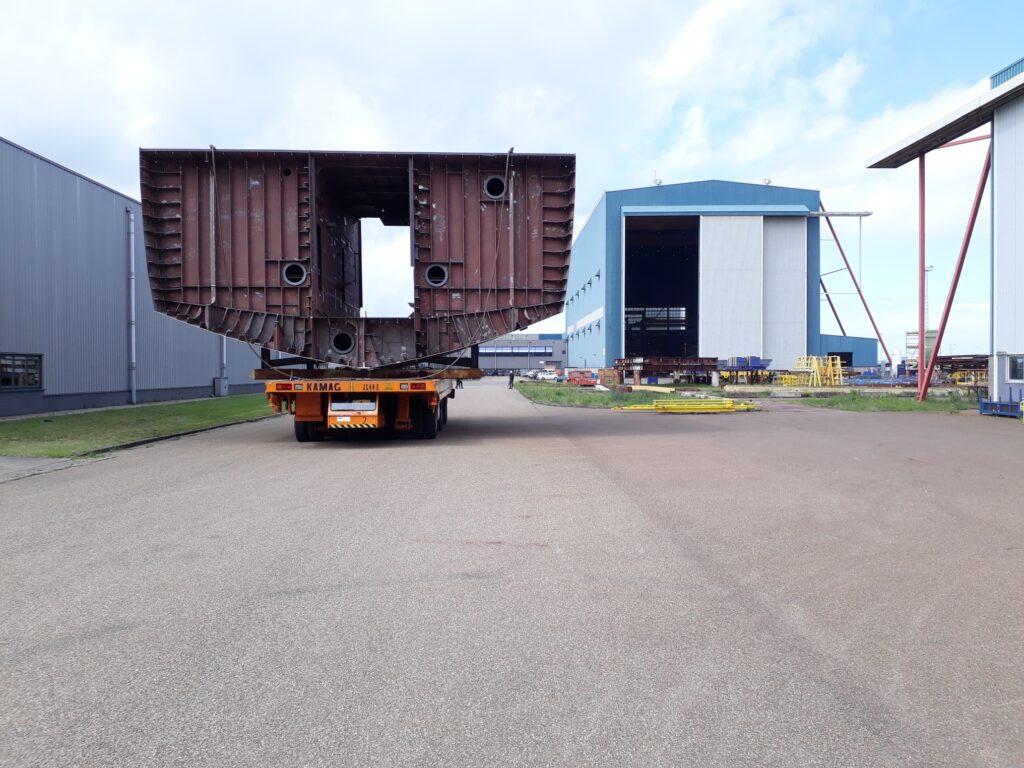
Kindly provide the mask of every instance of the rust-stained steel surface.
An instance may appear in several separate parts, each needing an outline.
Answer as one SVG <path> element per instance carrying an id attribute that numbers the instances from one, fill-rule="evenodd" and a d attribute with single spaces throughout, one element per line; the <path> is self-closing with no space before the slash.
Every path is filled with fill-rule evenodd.
<path id="1" fill-rule="evenodd" d="M 290 354 L 352 367 L 373 368 L 446 354 L 525 327 L 562 311 L 569 263 L 574 207 L 575 158 L 571 155 L 496 154 L 492 155 L 225 150 L 144 150 L 140 151 L 143 221 L 151 289 L 156 310 L 214 332 Z M 408 318 L 361 318 L 363 284 L 360 220 L 378 217 L 385 225 L 409 226 L 415 302 Z"/>

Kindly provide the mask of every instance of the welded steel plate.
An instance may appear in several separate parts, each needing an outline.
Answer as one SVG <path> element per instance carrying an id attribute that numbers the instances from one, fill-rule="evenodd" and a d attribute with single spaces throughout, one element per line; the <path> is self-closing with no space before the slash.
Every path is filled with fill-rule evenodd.
<path id="1" fill-rule="evenodd" d="M 575 195 L 575 158 L 571 155 L 496 154 L 492 155 L 226 150 L 140 150 L 140 168 L 148 273 L 156 310 L 214 332 L 293 355 L 352 367 L 373 368 L 440 356 L 520 329 L 562 311 L 569 262 Z M 386 225 L 409 227 L 415 298 L 408 317 L 363 317 L 361 219 L 378 218 Z"/>

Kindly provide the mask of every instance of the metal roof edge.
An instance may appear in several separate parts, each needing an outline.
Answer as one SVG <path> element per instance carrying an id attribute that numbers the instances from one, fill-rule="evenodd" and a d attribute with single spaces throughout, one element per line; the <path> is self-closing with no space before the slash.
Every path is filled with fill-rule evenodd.
<path id="1" fill-rule="evenodd" d="M 878 154 L 865 161 L 866 168 L 897 168 L 918 157 L 981 126 L 990 121 L 995 110 L 1018 97 L 1024 97 L 1024 73 L 1021 73 L 957 109 Z"/>
<path id="2" fill-rule="evenodd" d="M 714 215 L 728 215 L 738 213 L 771 216 L 805 216 L 812 212 L 807 206 L 798 204 L 788 205 L 770 205 L 644 205 L 622 206 L 621 211 L 622 215 L 636 215 L 640 216 L 678 213 L 687 214 Z"/>
<path id="3" fill-rule="evenodd" d="M 677 182 L 668 184 L 654 185 L 607 190 L 606 193 L 621 193 L 652 189 L 691 186 L 712 183 L 716 183 L 757 188 L 766 187 L 773 189 L 815 193 L 820 194 L 820 190 L 800 187 L 792 187 L 779 185 L 736 181 L 721 179 L 705 179 L 685 182 Z"/>
<path id="4" fill-rule="evenodd" d="M 80 179 L 114 194 L 137 205 L 141 205 L 141 201 L 87 176 L 40 154 L 26 148 L 10 140 L 0 136 L 0 142 L 9 145 L 9 146 L 70 174 Z"/>
<path id="5" fill-rule="evenodd" d="M 573 244 L 575 244 L 577 238 L 588 225 L 602 203 L 606 200 L 607 192 L 602 192 L 597 202 L 593 207 L 580 228 L 576 230 L 574 220 L 574 225 Z"/>

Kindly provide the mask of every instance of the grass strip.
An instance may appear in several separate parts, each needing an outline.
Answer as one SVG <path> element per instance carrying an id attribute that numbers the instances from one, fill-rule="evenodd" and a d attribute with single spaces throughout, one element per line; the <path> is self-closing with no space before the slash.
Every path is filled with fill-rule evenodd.
<path id="1" fill-rule="evenodd" d="M 253 394 L 186 402 L 138 406 L 82 413 L 22 419 L 0 422 L 0 455 L 31 457 L 64 458 L 79 456 L 118 445 L 268 416 L 272 413 L 263 394 Z"/>
<path id="2" fill-rule="evenodd" d="M 630 393 L 618 392 L 604 392 L 589 388 L 583 388 L 561 383 L 542 383 L 520 382 L 514 385 L 519 392 L 533 402 L 541 404 L 583 407 L 610 408 L 615 406 L 652 404 L 655 399 L 664 399 L 669 396 L 663 393 L 644 391 Z"/>
<path id="3" fill-rule="evenodd" d="M 855 392 L 828 397 L 800 398 L 797 402 L 811 406 L 861 412 L 952 412 L 977 409 L 977 403 L 972 399 L 955 395 L 941 399 L 929 399 L 919 403 L 914 396 L 877 395 L 862 395 Z"/>

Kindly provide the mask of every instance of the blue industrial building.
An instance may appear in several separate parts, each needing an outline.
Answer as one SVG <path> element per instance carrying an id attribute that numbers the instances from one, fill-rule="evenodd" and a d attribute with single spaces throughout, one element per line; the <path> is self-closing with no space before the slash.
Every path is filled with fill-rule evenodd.
<path id="1" fill-rule="evenodd" d="M 869 367 L 878 363 L 877 340 L 820 333 L 820 193 L 811 190 L 719 181 L 703 181 L 605 192 L 574 243 L 566 302 L 566 331 L 570 367 L 608 367 L 618 358 L 643 356 L 770 357 L 774 369 L 790 369 L 801 355 L 840 354 L 855 366 Z"/>

